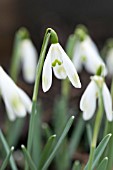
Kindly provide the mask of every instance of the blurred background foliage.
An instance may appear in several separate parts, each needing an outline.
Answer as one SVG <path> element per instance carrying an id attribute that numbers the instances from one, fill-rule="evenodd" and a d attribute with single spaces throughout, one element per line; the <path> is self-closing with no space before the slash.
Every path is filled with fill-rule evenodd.
<path id="1" fill-rule="evenodd" d="M 95 1 L 89 0 L 69 0 L 71 1 L 59 0 L 55 1 L 51 0 L 48 1 L 46 0 L 0 0 L 0 61 L 1 65 L 7 66 L 10 61 L 15 31 L 22 26 L 27 27 L 30 32 L 32 38 L 38 50 L 40 49 L 41 43 L 45 29 L 48 27 L 54 28 L 57 32 L 60 38 L 59 38 L 62 45 L 65 45 L 66 41 L 68 37 L 74 30 L 77 24 L 85 24 L 88 28 L 92 38 L 96 41 L 98 47 L 101 47 L 106 39 L 113 36 L 113 9 L 112 11 L 113 1 L 111 0 L 93 0 Z"/>

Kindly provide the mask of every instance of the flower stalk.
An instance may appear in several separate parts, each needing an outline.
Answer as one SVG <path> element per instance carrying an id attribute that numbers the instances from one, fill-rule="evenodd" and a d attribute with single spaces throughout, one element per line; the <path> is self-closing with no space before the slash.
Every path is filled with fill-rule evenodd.
<path id="1" fill-rule="evenodd" d="M 33 104 L 32 102 L 32 110 L 30 120 L 29 130 L 28 135 L 27 146 L 27 150 L 30 154 L 31 152 L 32 144 L 34 127 L 35 127 L 34 123 L 35 121 L 35 117 L 37 113 L 37 102 L 38 92 L 40 79 L 41 73 L 43 66 L 45 56 L 47 47 L 50 39 L 52 43 L 56 43 L 54 42 L 58 41 L 57 35 L 54 30 L 53 30 L 50 28 L 49 27 L 46 31 L 43 42 L 40 55 L 39 60 L 36 71 L 36 76 L 34 88 L 32 100 Z M 28 166 L 26 162 L 25 169 L 28 170 Z"/>
<path id="2" fill-rule="evenodd" d="M 93 138 L 92 139 L 90 151 L 89 162 L 88 170 L 91 170 L 92 168 L 92 166 L 94 155 L 95 150 L 97 142 L 99 131 L 101 123 L 103 112 L 103 106 L 102 93 L 102 89 L 99 89 L 99 93 L 98 106 L 98 111 L 97 111 L 95 123 L 94 127 Z"/>

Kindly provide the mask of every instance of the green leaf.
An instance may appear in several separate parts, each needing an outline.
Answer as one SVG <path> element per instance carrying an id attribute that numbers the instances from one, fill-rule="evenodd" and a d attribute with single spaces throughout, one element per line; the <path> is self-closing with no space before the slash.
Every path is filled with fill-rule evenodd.
<path id="1" fill-rule="evenodd" d="M 13 145 L 10 150 L 9 155 L 8 153 L 4 161 L 3 162 L 1 167 L 0 170 L 5 170 L 9 161 L 11 155 L 14 150 L 14 149 Z"/>
<path id="2" fill-rule="evenodd" d="M 42 111 L 41 103 L 39 102 L 37 103 L 36 112 L 37 114 L 35 116 L 34 129 L 37 129 L 35 130 L 34 130 L 33 135 L 33 139 L 32 154 L 32 158 L 36 166 L 38 166 L 39 160 L 40 158 L 42 145 L 40 144 L 42 144 L 41 141 L 41 134 L 42 136 L 41 130 L 41 126 L 42 122 L 41 117 L 42 113 L 41 115 Z"/>
<path id="3" fill-rule="evenodd" d="M 42 128 L 44 132 L 44 134 L 47 140 L 51 135 L 52 137 L 53 132 L 52 134 L 52 130 L 49 125 L 45 122 L 43 123 L 42 124 Z"/>
<path id="4" fill-rule="evenodd" d="M 24 145 L 21 145 L 21 147 L 23 151 L 24 155 L 28 165 L 29 165 L 30 169 L 33 170 L 37 170 L 37 169 L 34 163 L 33 164 L 33 160 L 32 160 L 30 155 L 28 151 L 26 149 Z"/>
<path id="5" fill-rule="evenodd" d="M 85 122 L 82 118 L 82 117 L 81 115 L 77 123 L 74 128 L 72 135 L 70 139 L 69 150 L 69 154 L 71 158 L 72 158 L 72 157 L 76 150 L 80 141 L 82 135 L 84 130 Z"/>
<path id="6" fill-rule="evenodd" d="M 42 153 L 41 158 L 39 164 L 39 168 L 37 169 L 41 170 L 44 164 L 48 158 L 52 150 L 54 141 L 55 141 L 56 137 L 56 135 L 52 135 L 48 140 L 46 144 Z"/>
<path id="7" fill-rule="evenodd" d="M 54 127 L 55 131 L 55 134 L 57 134 L 57 140 L 58 140 L 64 128 L 67 121 L 68 117 L 69 114 L 67 114 L 68 112 L 68 105 L 66 96 L 64 97 L 65 96 L 61 96 L 55 101 L 54 110 L 54 120 L 53 124 L 55 128 Z M 67 136 L 63 141 L 55 157 L 55 163 L 56 169 L 61 170 L 69 169 L 70 165 L 69 159 L 68 148 L 68 141 Z M 60 163 L 61 161 L 62 163 L 62 164 Z"/>
<path id="8" fill-rule="evenodd" d="M 30 121 L 28 134 L 27 147 L 28 152 L 31 153 L 32 146 L 34 133 L 35 121 L 35 120 L 37 113 L 37 103 L 38 102 L 34 101 L 32 103 L 32 110 L 30 118 Z"/>
<path id="9" fill-rule="evenodd" d="M 95 151 L 93 164 L 92 169 L 93 169 L 97 166 L 98 162 L 104 151 L 112 135 L 113 134 L 109 134 L 105 136 L 99 144 Z M 88 170 L 88 163 L 87 163 L 84 169 L 84 170 Z"/>
<path id="10" fill-rule="evenodd" d="M 56 145 L 50 155 L 42 168 L 42 170 L 47 170 L 47 169 L 54 157 L 57 152 L 57 151 L 62 143 L 68 132 L 73 122 L 74 118 L 74 116 L 72 116 L 67 123 L 58 141 L 56 144 Z"/>
<path id="11" fill-rule="evenodd" d="M 88 123 L 86 126 L 87 134 L 88 138 L 89 146 L 91 145 L 92 137 L 92 129 L 90 124 Z"/>
<path id="12" fill-rule="evenodd" d="M 0 138 L 4 147 L 6 154 L 9 154 L 10 150 L 6 140 L 1 130 L 0 131 Z M 18 170 L 16 166 L 14 158 L 11 156 L 10 159 L 10 163 L 12 170 Z"/>
<path id="13" fill-rule="evenodd" d="M 16 146 L 19 139 L 24 125 L 25 119 L 26 118 L 18 118 L 13 122 L 11 122 L 11 124 L 9 126 L 8 132 L 7 139 L 9 146 L 13 146 L 12 145 Z"/>
<path id="14" fill-rule="evenodd" d="M 80 162 L 79 161 L 75 161 L 73 165 L 72 170 L 80 170 L 81 168 Z"/>
<path id="15" fill-rule="evenodd" d="M 106 156 L 109 158 L 111 159 L 108 159 L 107 170 L 111 170 L 113 166 L 113 146 L 112 148 L 113 144 L 113 136 L 112 136 L 109 142 L 109 144 L 106 149 L 102 157 L 100 158 L 102 159 Z M 106 133 L 109 134 L 107 133 L 112 133 L 113 135 L 113 122 L 110 122 L 106 121 L 105 135 Z"/>
<path id="16" fill-rule="evenodd" d="M 108 158 L 109 157 L 105 157 L 101 162 L 97 168 L 97 170 L 107 170 Z"/>

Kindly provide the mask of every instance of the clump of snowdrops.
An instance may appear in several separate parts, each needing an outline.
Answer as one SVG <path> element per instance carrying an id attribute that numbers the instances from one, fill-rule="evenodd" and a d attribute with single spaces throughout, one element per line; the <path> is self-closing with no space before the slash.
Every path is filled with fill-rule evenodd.
<path id="1" fill-rule="evenodd" d="M 65 51 L 60 44 L 57 33 L 53 29 L 48 28 L 45 33 L 41 49 L 38 56 L 36 49 L 31 40 L 28 30 L 25 28 L 21 28 L 16 32 L 14 42 L 11 65 L 8 74 L 2 66 L 0 66 L 0 94 L 5 106 L 8 119 L 4 121 L 4 128 L 0 130 L 0 158 L 2 162 L 0 166 L 0 170 L 6 170 L 9 166 L 13 170 L 23 169 L 28 170 L 46 170 L 50 168 L 56 170 L 70 170 L 68 169 L 77 170 L 91 170 L 95 169 L 100 170 L 111 170 L 113 166 L 113 139 L 112 135 L 113 129 L 113 113 L 112 108 L 113 88 L 113 84 L 111 81 L 111 89 L 109 89 L 105 81 L 107 74 L 109 78 L 112 82 L 113 64 L 113 40 L 108 41 L 100 54 L 95 44 L 91 38 L 86 27 L 82 25 L 76 27 L 74 34 L 70 35 L 66 45 Z M 51 90 L 53 73 L 56 78 L 61 80 L 61 93 L 57 98 L 53 95 L 54 105 L 51 126 L 46 122 L 43 122 L 42 117 L 42 111 L 43 101 L 40 101 L 39 94 L 39 86 L 42 79 L 42 89 L 44 93 Z M 81 89 L 82 85 L 81 79 L 79 73 L 85 70 L 92 76 L 89 77 L 90 82 L 83 93 L 81 97 L 79 106 L 75 102 L 75 108 L 70 108 L 69 106 L 71 90 L 73 88 Z M 28 83 L 34 84 L 32 99 L 17 85 L 21 69 L 24 80 Z M 26 144 L 21 143 L 21 148 L 18 149 L 17 144 L 20 139 L 22 131 L 24 131 L 25 118 L 27 113 L 29 113 L 29 124 L 27 140 Z M 74 157 L 78 151 L 78 148 L 83 150 L 83 147 L 87 147 L 90 152 L 86 163 Z M 17 162 L 16 156 L 22 158 Z M 69 129 L 71 134 L 68 136 Z M 7 127 L 4 131 L 5 125 Z M 77 117 L 76 121 L 73 120 Z"/>

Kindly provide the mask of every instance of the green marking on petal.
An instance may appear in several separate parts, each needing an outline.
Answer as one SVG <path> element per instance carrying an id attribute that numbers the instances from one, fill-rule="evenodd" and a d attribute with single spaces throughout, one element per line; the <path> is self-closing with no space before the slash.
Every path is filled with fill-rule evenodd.
<path id="1" fill-rule="evenodd" d="M 78 85 L 78 75 L 76 74 L 73 75 L 73 79 L 76 85 L 77 83 Z"/>
<path id="2" fill-rule="evenodd" d="M 83 62 L 86 62 L 87 60 L 86 56 L 82 56 L 81 59 Z"/>
<path id="3" fill-rule="evenodd" d="M 55 67 L 57 65 L 55 64 L 61 65 L 63 63 L 57 59 L 52 63 L 52 67 Z"/>
<path id="4" fill-rule="evenodd" d="M 47 86 L 48 86 L 48 80 L 44 75 L 42 79 L 44 85 Z"/>
<path id="5" fill-rule="evenodd" d="M 14 108 L 18 109 L 20 105 L 20 102 L 18 97 L 16 96 L 12 98 L 11 103 Z"/>
<path id="6" fill-rule="evenodd" d="M 57 70 L 58 74 L 61 74 L 62 72 L 65 73 L 65 69 L 63 67 L 59 67 Z"/>

